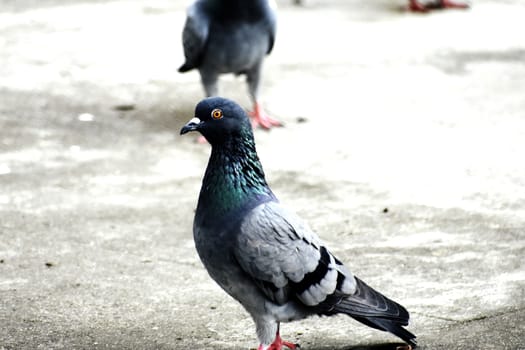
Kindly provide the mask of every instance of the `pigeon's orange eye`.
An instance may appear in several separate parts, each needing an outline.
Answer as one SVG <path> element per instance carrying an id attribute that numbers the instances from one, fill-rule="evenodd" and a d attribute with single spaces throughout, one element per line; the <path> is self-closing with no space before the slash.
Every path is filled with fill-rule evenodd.
<path id="1" fill-rule="evenodd" d="M 214 109 L 211 113 L 212 118 L 216 120 L 221 119 L 223 116 L 222 110 L 220 109 Z"/>

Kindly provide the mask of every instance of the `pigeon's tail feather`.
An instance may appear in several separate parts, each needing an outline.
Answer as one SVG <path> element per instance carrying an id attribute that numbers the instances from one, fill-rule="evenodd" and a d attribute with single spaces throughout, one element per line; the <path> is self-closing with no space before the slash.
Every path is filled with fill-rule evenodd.
<path id="1" fill-rule="evenodd" d="M 395 335 L 403 340 L 410 345 L 415 348 L 417 345 L 416 336 L 404 328 L 403 329 L 403 325 L 389 319 L 387 319 L 368 317 L 369 318 L 364 317 L 349 315 L 358 321 L 370 327 L 384 331 L 387 331 Z"/>
<path id="2" fill-rule="evenodd" d="M 361 323 L 380 330 L 387 331 L 399 337 L 412 346 L 416 347 L 416 336 L 402 327 L 408 325 L 409 317 L 408 311 L 401 305 L 383 295 L 372 288 L 356 277 L 356 294 L 343 298 L 334 306 L 333 311 L 346 314 L 352 317 Z"/>
<path id="3" fill-rule="evenodd" d="M 183 65 L 178 68 L 178 72 L 183 73 L 191 70 L 195 68 L 195 66 L 187 62 L 186 61 Z"/>

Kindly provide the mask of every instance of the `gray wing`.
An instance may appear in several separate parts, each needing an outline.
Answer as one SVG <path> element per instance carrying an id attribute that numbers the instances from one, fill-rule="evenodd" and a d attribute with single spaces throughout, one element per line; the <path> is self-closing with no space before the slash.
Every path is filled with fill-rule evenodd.
<path id="1" fill-rule="evenodd" d="M 352 275 L 322 244 L 315 234 L 295 214 L 285 211 L 278 203 L 270 202 L 258 206 L 250 212 L 241 224 L 241 231 L 236 243 L 235 252 L 237 260 L 246 273 L 250 275 L 256 283 L 271 300 L 283 304 L 293 298 L 300 301 L 305 305 L 313 308 L 313 312 L 329 315 L 337 313 L 344 313 L 369 326 L 393 333 L 415 347 L 415 336 L 403 327 L 408 324 L 409 314 L 403 306 L 386 297 Z"/>
<path id="2" fill-rule="evenodd" d="M 199 66 L 208 37 L 210 22 L 209 17 L 204 8 L 204 4 L 200 1 L 196 1 L 187 8 L 187 16 L 182 35 L 182 39 L 185 58 L 185 63 L 179 68 L 179 72 L 185 72 Z"/>
<path id="3" fill-rule="evenodd" d="M 318 238 L 302 220 L 294 214 L 287 211 L 276 202 L 268 202 L 260 205 L 252 210 L 243 220 L 240 227 L 241 233 L 238 237 L 235 248 L 235 255 L 243 270 L 248 273 L 270 299 L 280 304 L 284 304 L 291 298 L 297 299 L 307 306 L 317 306 L 335 293 L 347 295 L 354 294 L 356 287 L 356 282 L 353 276 L 322 244 Z"/>

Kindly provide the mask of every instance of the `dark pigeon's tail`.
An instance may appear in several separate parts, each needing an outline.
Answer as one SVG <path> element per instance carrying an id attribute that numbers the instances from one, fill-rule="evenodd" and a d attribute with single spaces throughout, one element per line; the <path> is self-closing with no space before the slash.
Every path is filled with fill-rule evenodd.
<path id="1" fill-rule="evenodd" d="M 353 296 L 342 299 L 334 308 L 333 311 L 346 314 L 366 325 L 380 330 L 387 331 L 397 336 L 402 339 L 413 347 L 417 347 L 416 336 L 403 327 L 408 325 L 409 317 L 408 311 L 401 305 L 384 296 L 369 286 L 359 279 L 355 277 L 357 284 L 357 291 Z"/>
<path id="2" fill-rule="evenodd" d="M 187 62 L 186 61 L 183 65 L 178 68 L 178 72 L 182 73 L 186 72 L 195 68 L 195 66 Z"/>
<path id="3" fill-rule="evenodd" d="M 403 325 L 392 320 L 378 317 L 365 317 L 349 315 L 358 321 L 369 326 L 383 331 L 387 331 L 395 335 L 400 338 L 404 341 L 409 344 L 414 348 L 417 346 L 416 336 L 404 328 Z"/>

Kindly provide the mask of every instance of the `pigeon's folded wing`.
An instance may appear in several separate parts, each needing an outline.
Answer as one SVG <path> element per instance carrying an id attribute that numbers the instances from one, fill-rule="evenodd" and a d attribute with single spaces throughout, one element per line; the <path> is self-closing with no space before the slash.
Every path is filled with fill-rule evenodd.
<path id="1" fill-rule="evenodd" d="M 186 61 L 179 69 L 180 72 L 184 72 L 197 67 L 200 63 L 205 45 L 208 38 L 210 22 L 208 15 L 204 9 L 203 4 L 199 1 L 197 1 L 188 8 L 186 21 L 183 30 L 182 38 L 185 57 Z"/>
<path id="2" fill-rule="evenodd" d="M 292 297 L 300 301 L 307 306 L 317 306 L 333 293 L 351 294 L 355 292 L 356 282 L 352 275 L 322 244 L 317 237 L 300 218 L 284 209 L 277 202 L 267 202 L 256 207 L 242 220 L 235 248 L 235 257 L 245 272 L 251 276 L 257 284 L 271 300 L 280 304 L 286 303 Z"/>

